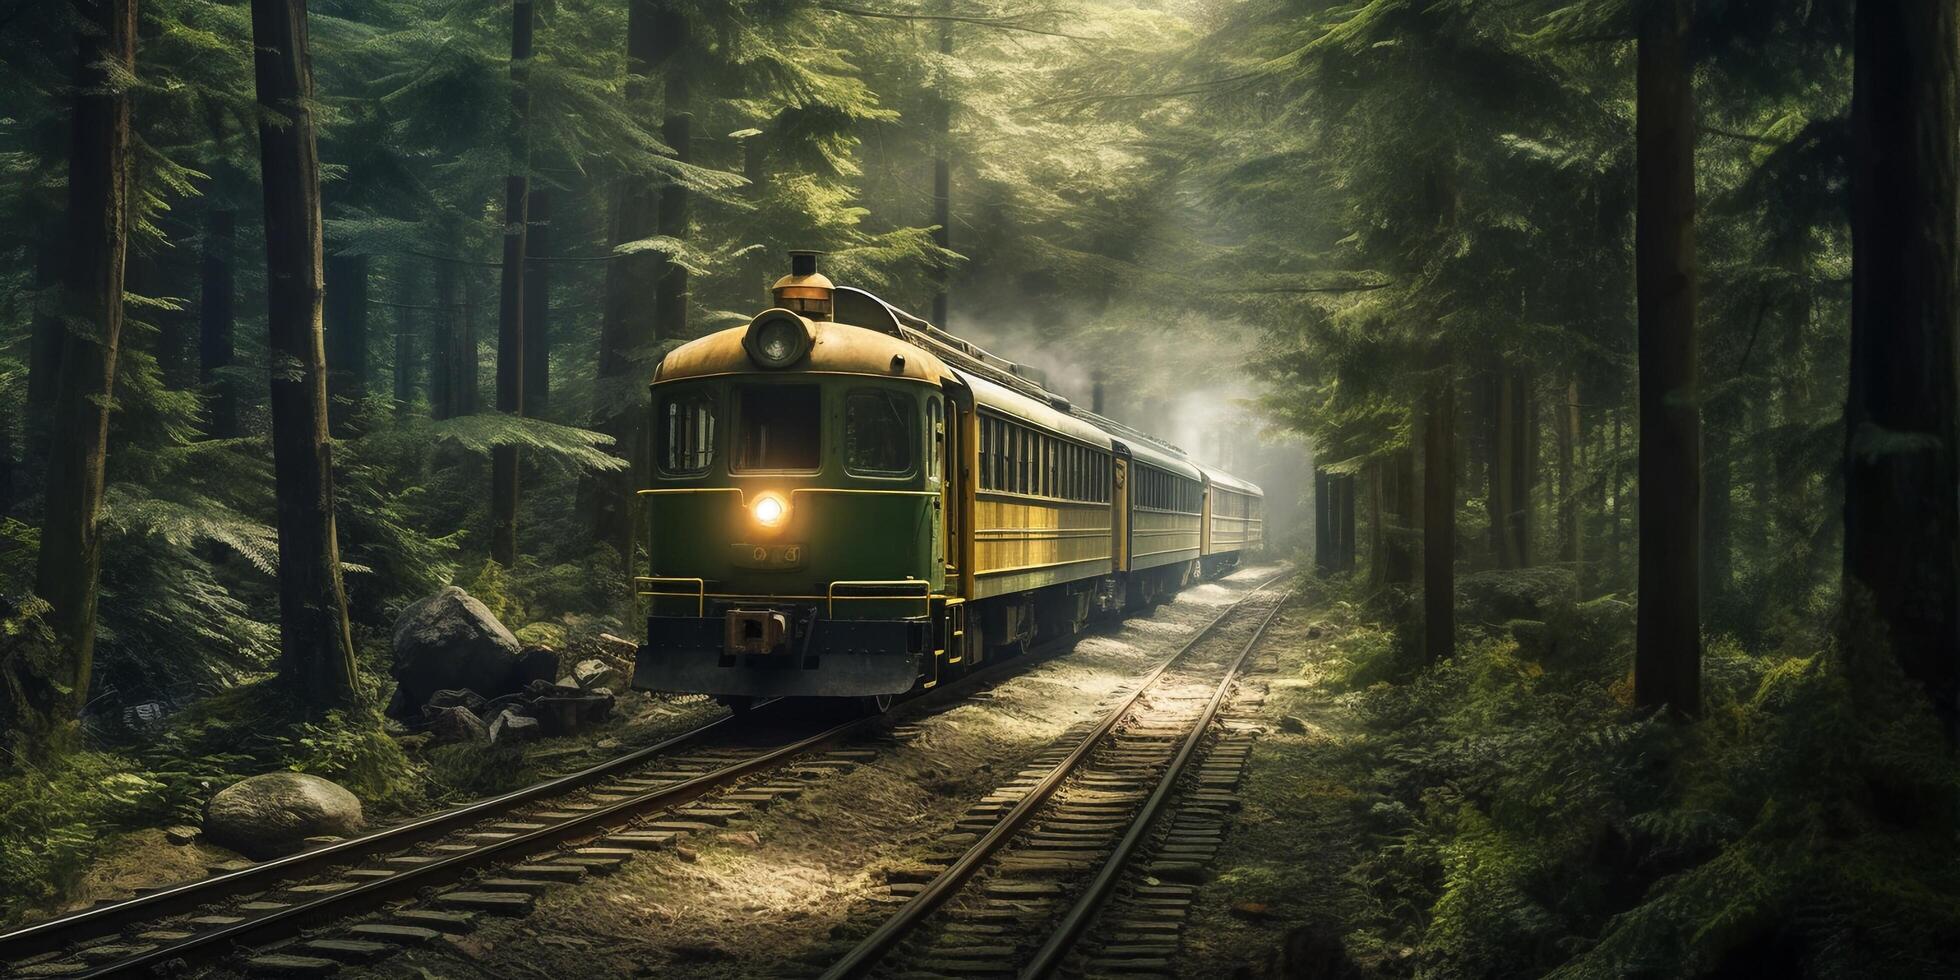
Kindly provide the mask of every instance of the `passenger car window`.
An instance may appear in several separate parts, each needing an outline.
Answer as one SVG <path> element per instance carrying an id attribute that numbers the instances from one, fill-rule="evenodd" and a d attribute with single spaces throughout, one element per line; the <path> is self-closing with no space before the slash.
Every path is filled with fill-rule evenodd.
<path id="1" fill-rule="evenodd" d="M 816 470 L 820 468 L 821 394 L 816 385 L 793 384 L 789 385 L 746 385 L 737 388 L 737 434 L 732 467 L 737 470 Z"/>
<path id="2" fill-rule="evenodd" d="M 696 391 L 665 396 L 661 401 L 657 416 L 657 440 L 656 457 L 660 470 L 675 475 L 693 475 L 705 472 L 713 463 L 715 432 L 714 400 L 709 392 Z"/>
<path id="3" fill-rule="evenodd" d="M 900 393 L 880 390 L 857 390 L 847 394 L 845 410 L 846 447 L 846 467 L 849 472 L 863 474 L 900 475 L 912 472 L 916 443 L 913 421 L 917 409 L 916 402 Z"/>

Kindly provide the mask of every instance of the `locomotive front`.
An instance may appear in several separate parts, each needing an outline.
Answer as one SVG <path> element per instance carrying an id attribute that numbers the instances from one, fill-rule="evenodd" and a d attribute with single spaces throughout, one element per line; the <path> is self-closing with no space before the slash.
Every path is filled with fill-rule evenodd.
<path id="1" fill-rule="evenodd" d="M 792 273 L 774 286 L 777 306 L 732 329 L 685 344 L 665 357 L 651 385 L 653 485 L 638 492 L 649 557 L 647 573 L 635 579 L 648 630 L 632 683 L 646 690 L 711 694 L 739 707 L 760 696 L 865 697 L 881 703 L 913 686 L 932 644 L 932 610 L 945 594 L 943 383 L 953 376 L 936 357 L 893 336 L 831 321 L 832 284 L 816 271 L 814 253 L 793 253 Z"/>

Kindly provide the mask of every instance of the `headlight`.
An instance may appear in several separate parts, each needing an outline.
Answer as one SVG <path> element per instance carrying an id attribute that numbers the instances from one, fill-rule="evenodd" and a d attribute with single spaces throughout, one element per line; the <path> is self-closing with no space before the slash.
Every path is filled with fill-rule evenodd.
<path id="1" fill-rule="evenodd" d="M 764 494 L 758 498 L 752 507 L 752 515 L 758 523 L 766 527 L 774 527 L 780 524 L 786 513 L 787 507 L 782 498 L 773 494 Z"/>
<path id="2" fill-rule="evenodd" d="M 751 324 L 744 339 L 744 345 L 753 360 L 761 367 L 775 369 L 788 367 L 803 358 L 812 344 L 811 330 L 799 316 L 784 310 L 772 310 L 759 315 Z"/>

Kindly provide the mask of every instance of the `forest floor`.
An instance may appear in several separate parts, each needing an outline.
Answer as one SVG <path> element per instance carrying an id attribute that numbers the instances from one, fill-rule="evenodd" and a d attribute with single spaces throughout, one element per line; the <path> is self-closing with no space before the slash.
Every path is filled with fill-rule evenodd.
<path id="1" fill-rule="evenodd" d="M 530 916 L 484 922 L 473 935 L 387 959 L 364 973 L 386 977 L 664 976 L 718 978 L 814 975 L 890 908 L 884 872 L 913 863 L 947 833 L 971 803 L 1006 781 L 1070 727 L 1094 718 L 1100 702 L 1277 569 L 1265 566 L 1192 588 L 1147 616 L 1134 617 L 1112 632 L 1088 635 L 1067 654 L 1038 662 L 979 694 L 914 719 L 906 737 L 881 744 L 876 761 L 811 781 L 798 798 L 750 815 L 717 832 L 695 834 L 684 846 L 635 859 L 614 875 L 546 892 Z"/>

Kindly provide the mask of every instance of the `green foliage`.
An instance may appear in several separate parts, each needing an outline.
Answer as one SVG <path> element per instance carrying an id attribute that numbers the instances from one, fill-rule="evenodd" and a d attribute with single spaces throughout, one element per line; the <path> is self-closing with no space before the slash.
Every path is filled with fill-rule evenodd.
<path id="1" fill-rule="evenodd" d="M 1854 686 L 1844 660 L 1819 636 L 1804 653 L 1752 652 L 1721 638 L 1708 651 L 1706 718 L 1689 727 L 1643 716 L 1629 708 L 1630 632 L 1619 602 L 1595 599 L 1547 628 L 1560 635 L 1530 657 L 1505 625 L 1474 628 L 1450 663 L 1410 670 L 1385 631 L 1358 624 L 1340 636 L 1334 670 L 1350 690 L 1358 736 L 1321 765 L 1352 780 L 1354 833 L 1381 845 L 1358 849 L 1347 881 L 1361 892 L 1338 904 L 1351 952 L 1414 949 L 1407 967 L 1418 977 L 1509 976 L 1610 977 L 1719 975 L 1740 971 L 1825 976 L 1937 976 L 1960 933 L 1960 850 L 1949 830 L 1960 805 L 1960 773 L 1921 697 L 1883 661 L 1874 681 Z M 1528 576 L 1505 591 L 1530 591 Z"/>

